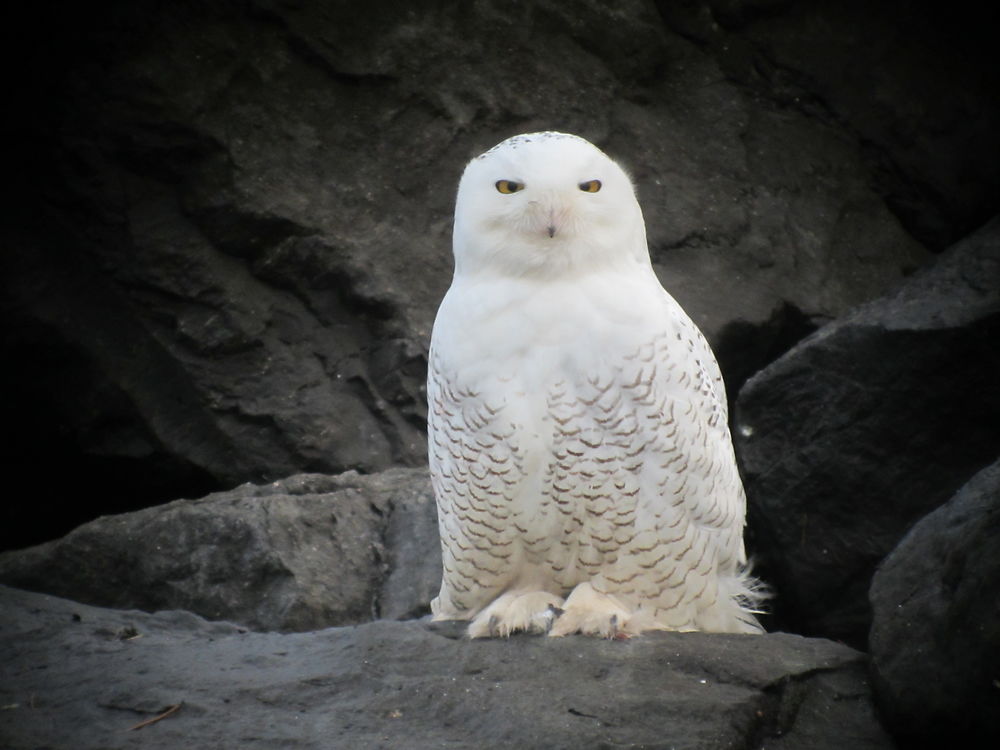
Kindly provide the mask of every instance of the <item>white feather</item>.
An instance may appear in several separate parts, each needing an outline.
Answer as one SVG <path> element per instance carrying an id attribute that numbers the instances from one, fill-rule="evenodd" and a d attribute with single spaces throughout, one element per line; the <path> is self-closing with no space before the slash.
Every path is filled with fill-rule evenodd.
<path id="1" fill-rule="evenodd" d="M 437 499 L 445 571 L 440 594 L 431 605 L 437 619 L 472 619 L 471 635 L 507 634 L 513 630 L 551 628 L 552 635 L 580 631 L 604 634 L 660 629 L 756 632 L 757 583 L 747 574 L 742 540 L 745 500 L 728 429 L 724 388 L 716 361 L 702 334 L 657 280 L 650 264 L 641 212 L 626 173 L 592 144 L 574 136 L 547 132 L 511 138 L 470 163 L 459 186 L 454 230 L 455 278 L 437 314 L 432 338 L 428 381 L 430 466 Z M 505 194 L 496 187 L 502 179 L 524 187 Z M 601 190 L 587 193 L 580 186 L 599 179 Z"/>

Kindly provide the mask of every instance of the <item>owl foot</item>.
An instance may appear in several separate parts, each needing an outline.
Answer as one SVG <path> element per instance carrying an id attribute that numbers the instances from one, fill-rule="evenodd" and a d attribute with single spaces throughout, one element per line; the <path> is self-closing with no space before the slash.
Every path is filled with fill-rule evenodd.
<path id="1" fill-rule="evenodd" d="M 543 591 L 530 592 L 509 592 L 500 596 L 474 618 L 468 627 L 468 636 L 472 638 L 493 637 L 506 637 L 517 631 L 548 633 L 563 602 L 562 597 Z"/>
<path id="2" fill-rule="evenodd" d="M 562 613 L 554 623 L 548 632 L 549 636 L 558 637 L 578 632 L 588 635 L 597 635 L 605 638 L 622 639 L 630 637 L 630 633 L 627 628 L 631 613 L 614 595 L 598 593 L 589 582 L 584 582 L 575 587 L 565 602 Z"/>

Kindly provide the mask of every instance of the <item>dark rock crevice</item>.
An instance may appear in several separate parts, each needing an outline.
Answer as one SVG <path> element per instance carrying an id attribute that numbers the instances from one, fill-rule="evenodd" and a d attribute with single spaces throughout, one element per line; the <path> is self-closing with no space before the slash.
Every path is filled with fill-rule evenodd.
<path id="1" fill-rule="evenodd" d="M 726 375 L 726 385 L 731 407 L 735 404 L 737 395 L 747 379 L 777 359 L 801 340 L 816 330 L 825 322 L 810 317 L 793 304 L 786 303 L 773 311 L 769 319 L 759 324 L 738 320 L 731 322 L 719 332 L 717 345 L 720 353 L 720 366 Z"/>
<path id="2" fill-rule="evenodd" d="M 994 342 L 1000 340 L 1000 272 L 997 220 L 945 253 L 936 265 L 913 277 L 891 293 L 822 328 L 748 381 L 739 394 L 734 431 L 748 493 L 755 554 L 778 593 L 773 606 L 777 625 L 808 634 L 822 633 L 864 648 L 870 623 L 867 590 L 874 570 L 914 522 L 946 501 L 977 470 L 1000 454 L 1000 408 L 995 383 L 1000 381 L 1000 356 Z"/>

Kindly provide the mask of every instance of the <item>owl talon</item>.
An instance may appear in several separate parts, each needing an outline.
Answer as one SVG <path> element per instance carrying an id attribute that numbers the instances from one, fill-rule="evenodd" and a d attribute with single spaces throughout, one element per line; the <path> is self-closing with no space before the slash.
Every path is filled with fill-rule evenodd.
<path id="1" fill-rule="evenodd" d="M 610 618 L 609 623 L 609 630 L 606 637 L 610 640 L 622 641 L 631 639 L 632 635 L 625 630 L 619 627 L 619 618 L 617 614 L 613 614 Z"/>
<path id="2" fill-rule="evenodd" d="M 564 612 L 564 610 L 554 604 L 549 604 L 549 605 L 543 614 L 545 621 L 544 635 L 550 633 L 555 622 Z"/>
<path id="3" fill-rule="evenodd" d="M 562 599 L 550 592 L 542 591 L 512 591 L 501 595 L 475 616 L 469 626 L 468 632 L 469 638 L 498 637 L 507 637 L 514 633 L 522 631 L 532 633 L 548 633 L 561 610 Z"/>
<path id="4" fill-rule="evenodd" d="M 613 639 L 626 628 L 631 616 L 624 604 L 612 595 L 600 593 L 587 581 L 578 585 L 566 600 L 563 615 L 551 630 L 548 635 L 556 637 L 579 633 Z"/>

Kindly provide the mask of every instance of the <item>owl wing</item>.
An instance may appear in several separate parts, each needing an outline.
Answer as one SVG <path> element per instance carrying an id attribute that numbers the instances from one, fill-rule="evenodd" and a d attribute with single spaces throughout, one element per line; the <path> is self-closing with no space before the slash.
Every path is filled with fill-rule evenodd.
<path id="1" fill-rule="evenodd" d="M 532 467 L 526 465 L 525 453 L 538 453 L 529 446 L 503 390 L 503 379 L 497 379 L 489 393 L 490 380 L 476 382 L 477 391 L 459 376 L 461 369 L 443 361 L 442 353 L 432 344 L 429 359 L 428 390 L 428 437 L 430 473 L 436 496 L 444 573 L 441 594 L 431 605 L 435 615 L 443 619 L 469 619 L 505 589 L 517 572 L 521 549 L 519 538 L 530 531 L 521 519 L 525 496 L 523 484 Z"/>
<path id="2" fill-rule="evenodd" d="M 551 528 L 551 517 L 562 519 L 552 536 L 566 540 L 577 581 L 591 581 L 598 592 L 611 594 L 651 615 L 657 627 L 736 631 L 754 629 L 737 600 L 748 599 L 752 584 L 743 570 L 745 559 L 742 537 L 745 514 L 745 498 L 726 421 L 725 393 L 715 358 L 701 333 L 671 297 L 660 289 L 654 298 L 634 301 L 645 310 L 640 319 L 588 341 L 589 348 L 599 348 L 603 355 L 548 391 L 545 411 L 553 428 L 545 479 L 532 528 Z M 563 563 L 550 555 L 545 562 Z"/>
<path id="3" fill-rule="evenodd" d="M 742 540 L 745 511 L 745 496 L 737 468 L 728 425 L 728 411 L 724 384 L 717 361 L 702 333 L 671 297 L 664 292 L 664 328 L 623 363 L 622 376 L 632 394 L 631 402 L 648 427 L 647 464 L 643 473 L 643 482 L 647 491 L 652 493 L 652 482 L 658 488 L 662 507 L 668 506 L 685 515 L 690 523 L 707 532 L 718 548 L 720 566 L 728 570 L 745 561 Z M 632 385 L 636 380 L 649 386 L 640 393 Z"/>

